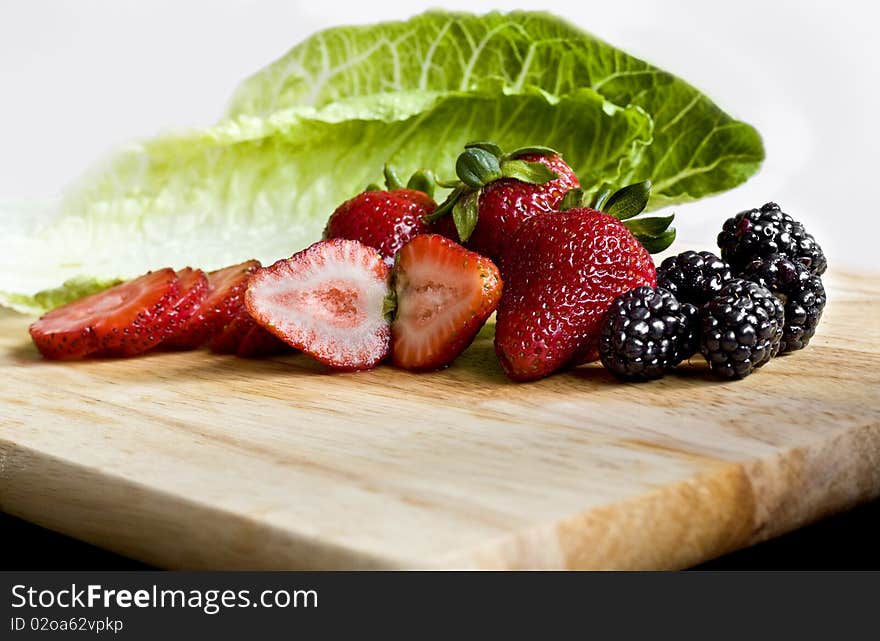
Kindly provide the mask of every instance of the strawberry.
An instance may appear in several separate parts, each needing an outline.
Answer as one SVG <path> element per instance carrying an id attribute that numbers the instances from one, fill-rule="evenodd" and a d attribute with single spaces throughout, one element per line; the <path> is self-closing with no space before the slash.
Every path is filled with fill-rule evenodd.
<path id="1" fill-rule="evenodd" d="M 399 251 L 393 273 L 397 305 L 396 315 L 392 325 L 392 359 L 396 366 L 415 371 L 433 370 L 446 366 L 469 346 L 480 329 L 495 309 L 501 296 L 502 284 L 497 268 L 491 260 L 466 249 L 441 235 L 421 235 L 414 238 Z"/>
<path id="2" fill-rule="evenodd" d="M 171 336 L 162 343 L 163 347 L 174 349 L 195 349 L 223 330 L 226 325 L 233 321 L 243 308 L 243 296 L 249 277 L 261 264 L 255 260 L 248 261 L 208 273 L 208 292 L 195 313 Z"/>
<path id="3" fill-rule="evenodd" d="M 424 218 L 436 208 L 436 204 L 432 198 L 433 184 L 427 173 L 419 172 L 410 179 L 408 189 L 403 187 L 392 168 L 385 167 L 387 190 L 370 189 L 341 204 L 331 215 L 323 234 L 323 239 L 342 238 L 356 240 L 379 250 L 389 268 L 393 265 L 395 253 L 413 237 L 429 230 Z"/>
<path id="4" fill-rule="evenodd" d="M 169 336 L 171 336 L 192 318 L 200 308 L 209 291 L 209 282 L 205 273 L 200 269 L 186 267 L 176 272 L 180 286 L 180 292 L 177 300 L 173 306 L 173 312 L 177 318 L 177 325 Z"/>
<path id="5" fill-rule="evenodd" d="M 527 381 L 544 377 L 564 367 L 594 360 L 598 357 L 597 344 L 603 318 L 616 297 L 639 286 L 656 286 L 656 271 L 650 255 L 634 234 L 638 234 L 654 251 L 661 251 L 674 239 L 674 230 L 662 231 L 672 218 L 651 218 L 623 223 L 613 214 L 630 219 L 645 207 L 648 197 L 649 182 L 622 189 L 607 200 L 607 214 L 588 207 L 576 207 L 551 216 L 534 216 L 521 225 L 505 251 L 505 293 L 498 309 L 495 342 L 496 352 L 506 373 L 512 380 Z"/>
<path id="6" fill-rule="evenodd" d="M 174 309 L 180 301 L 180 280 L 172 269 L 166 267 L 50 311 L 29 327 L 30 334 L 39 351 L 47 358 L 56 359 L 77 358 L 100 352 L 107 354 L 132 355 L 148 350 L 179 326 L 180 320 Z"/>
<path id="7" fill-rule="evenodd" d="M 173 321 L 167 323 L 164 329 L 164 337 L 160 344 L 175 334 L 194 314 L 198 310 L 208 291 L 208 280 L 203 270 L 186 267 L 176 272 L 179 282 L 179 292 L 175 300 L 170 304 Z M 142 352 L 137 345 L 122 346 L 115 348 L 104 348 L 93 355 L 100 357 L 128 357 L 136 355 Z"/>
<path id="8" fill-rule="evenodd" d="M 221 331 L 212 338 L 209 344 L 211 351 L 220 354 L 234 354 L 240 357 L 250 358 L 284 353 L 291 351 L 291 347 L 256 323 L 243 306 L 237 317 Z"/>
<path id="9" fill-rule="evenodd" d="M 456 171 L 461 182 L 456 185 L 449 197 L 428 219 L 436 223 L 432 230 L 463 243 L 469 248 L 498 261 L 511 237 L 524 221 L 536 215 L 556 211 L 564 196 L 570 189 L 579 187 L 579 181 L 571 167 L 553 150 L 541 147 L 527 147 L 505 154 L 494 143 L 470 143 L 456 161 Z"/>
<path id="10" fill-rule="evenodd" d="M 237 356 L 245 358 L 252 358 L 282 354 L 293 351 L 292 347 L 259 325 L 254 322 L 254 325 L 241 341 L 236 352 Z"/>
<path id="11" fill-rule="evenodd" d="M 242 308 L 237 316 L 220 331 L 211 338 L 208 344 L 211 351 L 218 354 L 236 354 L 241 343 L 251 330 L 257 325 L 245 308 Z"/>
<path id="12" fill-rule="evenodd" d="M 251 278 L 245 296 L 245 303 L 250 314 L 258 323 L 288 344 L 303 351 L 331 367 L 342 370 L 358 370 L 372 368 L 387 356 L 390 342 L 390 325 L 386 317 L 390 296 L 388 267 L 379 251 L 360 242 L 346 239 L 332 239 L 316 243 L 291 257 L 259 270 Z"/>

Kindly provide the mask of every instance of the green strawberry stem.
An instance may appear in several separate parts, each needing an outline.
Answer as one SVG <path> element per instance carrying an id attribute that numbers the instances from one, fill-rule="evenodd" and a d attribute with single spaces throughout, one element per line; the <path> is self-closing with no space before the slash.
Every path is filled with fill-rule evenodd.
<path id="1" fill-rule="evenodd" d="M 397 307 L 397 299 L 395 290 L 392 287 L 389 292 L 384 296 L 383 301 L 382 316 L 391 321 L 396 313 Z"/>
<path id="2" fill-rule="evenodd" d="M 409 189 L 423 192 L 432 198 L 434 197 L 435 187 L 437 183 L 433 173 L 429 170 L 417 170 L 410 178 L 406 186 Z"/>
<path id="3" fill-rule="evenodd" d="M 502 177 L 501 166 L 497 157 L 484 149 L 477 147 L 470 147 L 457 157 L 456 164 L 456 174 L 463 183 L 473 189 L 480 189 L 485 185 Z"/>
<path id="4" fill-rule="evenodd" d="M 388 164 L 386 164 L 384 168 L 384 174 L 386 186 L 389 191 L 399 190 L 403 188 L 403 184 L 394 167 Z"/>

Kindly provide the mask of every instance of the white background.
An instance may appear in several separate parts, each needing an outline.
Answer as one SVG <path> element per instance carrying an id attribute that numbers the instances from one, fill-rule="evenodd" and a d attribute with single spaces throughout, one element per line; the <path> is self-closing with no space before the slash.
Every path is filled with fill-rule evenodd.
<path id="1" fill-rule="evenodd" d="M 879 209 L 875 189 L 880 151 L 880 40 L 875 35 L 879 11 L 870 2 L 668 1 L 485 2 L 436 0 L 427 2 L 296 2 L 228 0 L 213 2 L 98 0 L 0 0 L 0 200 L 47 197 L 58 193 L 112 146 L 173 127 L 208 124 L 219 118 L 236 84 L 316 29 L 341 24 L 405 18 L 428 7 L 474 10 L 525 8 L 552 10 L 616 45 L 690 81 L 730 113 L 756 126 L 765 138 L 767 159 L 761 173 L 744 186 L 718 197 L 676 208 L 680 237 L 710 245 L 722 221 L 731 214 L 773 199 L 806 224 L 835 263 L 878 268 Z"/>

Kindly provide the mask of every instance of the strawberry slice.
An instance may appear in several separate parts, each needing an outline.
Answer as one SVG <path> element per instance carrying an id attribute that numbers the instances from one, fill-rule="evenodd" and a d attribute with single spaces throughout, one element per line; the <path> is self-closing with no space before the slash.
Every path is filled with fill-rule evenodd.
<path id="1" fill-rule="evenodd" d="M 497 306 L 501 296 L 502 284 L 498 269 L 490 259 L 468 250 L 443 236 L 432 234 L 415 237 L 399 251 L 394 270 L 394 287 L 397 299 L 397 311 L 392 326 L 392 359 L 396 366 L 415 371 L 434 370 L 448 365 L 471 344 L 476 335 Z"/>
<path id="2" fill-rule="evenodd" d="M 166 339 L 176 333 L 179 329 L 195 312 L 206 295 L 208 290 L 208 282 L 203 270 L 187 267 L 176 272 L 179 282 L 180 289 L 176 299 L 170 303 L 171 311 L 168 321 L 162 330 Z M 102 349 L 94 353 L 93 356 L 100 357 L 129 357 L 141 354 L 143 350 L 137 345 L 126 345 L 119 347 Z"/>
<path id="3" fill-rule="evenodd" d="M 180 293 L 178 299 L 174 305 L 174 311 L 178 324 L 170 336 L 175 335 L 178 330 L 192 318 L 195 313 L 199 310 L 209 291 L 209 282 L 205 273 L 200 269 L 186 267 L 176 272 L 180 285 Z"/>
<path id="4" fill-rule="evenodd" d="M 137 354 L 153 347 L 179 324 L 174 311 L 180 297 L 180 281 L 173 269 L 161 269 L 55 309 L 31 325 L 29 329 L 32 339 L 44 357 L 52 359 L 77 358 L 99 352 L 127 355 Z"/>
<path id="5" fill-rule="evenodd" d="M 245 262 L 208 273 L 208 292 L 199 307 L 187 322 L 163 343 L 163 347 L 174 349 L 195 349 L 219 333 L 236 318 L 243 307 L 243 296 L 248 280 L 253 272 L 260 267 L 260 263 L 254 259 Z"/>
<path id="6" fill-rule="evenodd" d="M 246 309 L 242 309 L 236 317 L 223 330 L 212 337 L 209 343 L 209 347 L 212 352 L 219 354 L 236 354 L 241 343 L 253 328 L 258 326 L 255 321 L 251 318 Z"/>
<path id="7" fill-rule="evenodd" d="M 317 243 L 289 258 L 257 271 L 251 278 L 245 296 L 245 304 L 252 317 L 261 325 L 290 345 L 307 353 L 323 363 L 340 370 L 358 370 L 372 368 L 387 356 L 390 339 L 390 326 L 386 318 L 389 271 L 379 251 L 357 241 L 342 239 L 333 239 Z"/>
<path id="8" fill-rule="evenodd" d="M 220 354 L 234 354 L 240 357 L 251 358 L 280 354 L 292 351 L 291 346 L 281 340 L 256 323 L 244 307 L 237 317 L 218 334 L 213 337 L 209 344 L 211 351 Z"/>
<path id="9" fill-rule="evenodd" d="M 293 351 L 292 347 L 255 322 L 251 329 L 240 342 L 236 351 L 237 356 L 245 358 L 254 358 L 282 354 Z"/>

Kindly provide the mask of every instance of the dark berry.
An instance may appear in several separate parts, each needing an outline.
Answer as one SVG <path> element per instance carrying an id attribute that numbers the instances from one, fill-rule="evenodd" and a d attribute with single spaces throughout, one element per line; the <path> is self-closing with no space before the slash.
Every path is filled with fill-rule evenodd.
<path id="1" fill-rule="evenodd" d="M 676 255 L 666 258 L 657 270 L 657 284 L 673 293 L 680 302 L 701 305 L 715 296 L 727 282 L 733 278 L 730 266 L 715 254 L 707 251 L 697 252 L 689 250 Z"/>
<path id="2" fill-rule="evenodd" d="M 630 380 L 646 380 L 660 378 L 684 359 L 690 357 L 696 350 L 697 311 L 693 305 L 680 303 L 669 290 L 644 286 L 632 290 L 618 297 L 611 306 L 603 322 L 599 342 L 599 353 L 603 365 L 616 376 Z"/>
<path id="3" fill-rule="evenodd" d="M 780 253 L 795 261 L 802 263 L 813 274 L 821 275 L 825 271 L 827 264 L 824 253 L 813 237 L 805 230 L 804 226 L 782 211 L 777 204 L 770 202 L 759 208 L 742 212 L 726 221 L 717 239 L 722 258 L 729 263 L 737 275 L 754 259 Z"/>
<path id="4" fill-rule="evenodd" d="M 785 309 L 785 320 L 780 348 L 780 354 L 801 349 L 807 345 L 814 334 L 826 303 L 826 295 L 820 276 L 811 274 L 801 263 L 793 261 L 781 254 L 775 254 L 768 257 L 756 259 L 747 265 L 743 271 L 742 276 L 767 288 L 782 301 Z"/>
<path id="5" fill-rule="evenodd" d="M 743 378 L 765 364 L 778 353 L 783 332 L 784 312 L 782 302 L 766 288 L 748 280 L 734 279 L 722 288 L 718 295 L 702 308 L 701 351 L 715 373 L 725 378 Z"/>

